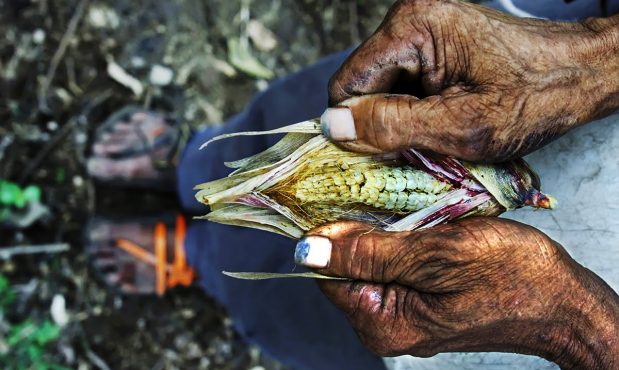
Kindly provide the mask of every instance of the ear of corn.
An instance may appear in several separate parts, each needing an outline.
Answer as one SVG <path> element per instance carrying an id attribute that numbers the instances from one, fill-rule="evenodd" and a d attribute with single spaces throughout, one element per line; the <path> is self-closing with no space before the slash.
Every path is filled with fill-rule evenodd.
<path id="1" fill-rule="evenodd" d="M 235 170 L 229 177 L 198 185 L 197 200 L 211 206 L 212 212 L 204 217 L 209 220 L 222 223 L 256 228 L 298 238 L 310 229 L 327 222 L 339 220 L 360 220 L 389 231 L 415 230 L 467 216 L 480 215 L 495 216 L 507 210 L 526 206 L 552 208 L 554 200 L 539 191 L 539 178 L 522 159 L 494 166 L 472 164 L 449 157 L 409 149 L 400 153 L 373 155 L 348 152 L 332 144 L 321 135 L 317 119 L 266 133 L 291 132 L 273 147 L 251 157 L 226 164 Z M 252 132 L 224 136 L 259 134 Z"/>

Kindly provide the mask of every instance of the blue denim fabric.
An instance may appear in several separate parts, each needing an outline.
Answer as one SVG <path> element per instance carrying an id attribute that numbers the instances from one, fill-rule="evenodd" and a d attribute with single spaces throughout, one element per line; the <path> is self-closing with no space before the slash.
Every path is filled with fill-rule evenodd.
<path id="1" fill-rule="evenodd" d="M 574 0 L 570 1 L 560 0 L 511 0 L 512 4 L 519 9 L 532 15 L 538 17 L 556 20 L 572 21 L 584 19 L 588 17 L 599 17 L 604 15 L 603 2 L 599 0 Z M 619 13 L 619 0 L 608 0 L 606 6 L 606 14 L 611 15 Z M 499 0 L 490 0 L 481 4 L 502 10 L 505 9 Z"/>

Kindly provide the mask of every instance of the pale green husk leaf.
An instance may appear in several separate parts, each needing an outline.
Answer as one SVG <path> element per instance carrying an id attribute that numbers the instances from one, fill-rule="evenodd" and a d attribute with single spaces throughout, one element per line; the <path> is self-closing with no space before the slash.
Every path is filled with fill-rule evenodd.
<path id="1" fill-rule="evenodd" d="M 341 281 L 350 280 L 350 279 L 338 277 L 333 277 L 316 273 L 311 272 L 297 273 L 278 273 L 256 272 L 233 272 L 221 271 L 224 275 L 239 279 L 246 280 L 266 280 L 270 279 L 293 278 L 306 278 L 326 280 L 337 280 Z"/>
<path id="2" fill-rule="evenodd" d="M 199 149 L 201 150 L 207 147 L 212 142 L 233 137 L 244 136 L 254 136 L 287 133 L 294 133 L 317 134 L 321 133 L 320 122 L 318 119 L 313 119 L 271 130 L 265 131 L 252 131 L 232 133 L 220 135 L 209 140 L 202 144 Z M 256 157 L 253 156 L 246 159 Z"/>

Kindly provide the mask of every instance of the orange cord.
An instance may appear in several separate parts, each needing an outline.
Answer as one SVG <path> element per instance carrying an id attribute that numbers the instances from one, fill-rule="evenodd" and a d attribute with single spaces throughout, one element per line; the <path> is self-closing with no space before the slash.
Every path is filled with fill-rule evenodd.
<path id="1" fill-rule="evenodd" d="M 156 265 L 156 261 L 155 257 L 140 246 L 133 242 L 129 240 L 125 239 L 117 239 L 117 246 L 142 261 L 151 265 Z"/>
<path id="2" fill-rule="evenodd" d="M 164 294 L 166 286 L 166 276 L 167 254 L 167 234 L 165 225 L 162 223 L 157 223 L 154 230 L 154 248 L 156 260 L 155 270 L 156 268 L 156 293 L 160 296 Z"/>
<path id="3" fill-rule="evenodd" d="M 184 245 L 186 234 L 186 223 L 183 215 L 177 215 L 176 220 L 174 240 L 174 260 L 172 264 L 167 263 L 167 233 L 166 226 L 162 223 L 157 223 L 153 231 L 154 254 L 149 252 L 144 248 L 131 241 L 124 239 L 117 239 L 117 246 L 138 259 L 139 260 L 155 267 L 156 276 L 155 289 L 157 295 L 161 296 L 165 293 L 166 289 L 172 288 L 178 285 L 185 286 L 189 286 L 195 278 L 195 272 L 187 265 Z"/>
<path id="4" fill-rule="evenodd" d="M 176 220 L 174 251 L 175 255 L 173 264 L 168 281 L 168 287 L 171 288 L 177 285 L 187 286 L 191 284 L 195 277 L 193 270 L 187 266 L 184 245 L 186 233 L 186 223 L 184 217 L 180 215 L 177 215 Z"/>

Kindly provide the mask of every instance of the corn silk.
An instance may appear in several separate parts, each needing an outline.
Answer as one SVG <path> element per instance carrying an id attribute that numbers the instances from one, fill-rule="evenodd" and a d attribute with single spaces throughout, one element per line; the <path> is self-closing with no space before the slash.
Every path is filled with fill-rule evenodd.
<path id="1" fill-rule="evenodd" d="M 197 200 L 209 206 L 212 211 L 202 218 L 219 223 L 248 227 L 269 231 L 297 239 L 313 228 L 332 221 L 352 220 L 365 222 L 385 231 L 407 231 L 421 229 L 470 216 L 497 216 L 506 211 L 526 206 L 549 209 L 555 205 L 555 200 L 541 192 L 539 178 L 524 160 L 519 159 L 495 165 L 474 164 L 448 156 L 408 149 L 398 153 L 368 154 L 350 152 L 333 144 L 321 134 L 319 120 L 316 119 L 266 132 L 244 132 L 219 136 L 206 143 L 234 136 L 287 133 L 278 143 L 259 154 L 226 164 L 235 170 L 227 177 L 195 186 Z M 272 274 L 256 274 L 245 276 L 232 273 L 236 277 L 244 277 L 256 279 L 278 277 Z M 321 277 L 305 274 L 299 277 Z"/>

